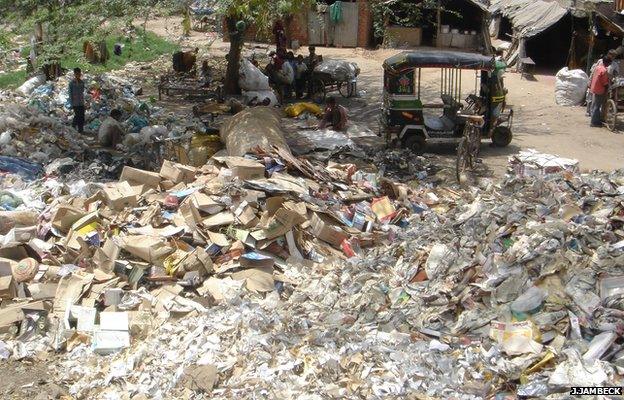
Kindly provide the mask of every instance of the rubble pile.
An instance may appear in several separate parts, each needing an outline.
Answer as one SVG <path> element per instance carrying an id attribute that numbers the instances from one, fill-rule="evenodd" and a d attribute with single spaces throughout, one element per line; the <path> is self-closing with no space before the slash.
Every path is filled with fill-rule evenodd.
<path id="1" fill-rule="evenodd" d="M 517 395 L 543 398 L 569 392 L 569 386 L 620 385 L 624 358 L 621 341 L 624 283 L 623 172 L 579 174 L 574 165 L 533 153 L 512 157 L 509 177 L 499 185 L 463 190 L 442 187 L 413 190 L 380 176 L 357 171 L 353 165 L 316 165 L 277 149 L 250 157 L 215 157 L 202 169 L 166 162 L 158 174 L 126 167 L 118 184 L 74 186 L 76 193 L 53 198 L 42 213 L 0 214 L 3 230 L 0 325 L 5 332 L 2 357 L 28 360 L 52 349 L 63 350 L 51 367 L 76 398 L 199 398 L 208 392 L 212 398 L 300 397 L 305 399 L 404 396 L 471 399 Z"/>

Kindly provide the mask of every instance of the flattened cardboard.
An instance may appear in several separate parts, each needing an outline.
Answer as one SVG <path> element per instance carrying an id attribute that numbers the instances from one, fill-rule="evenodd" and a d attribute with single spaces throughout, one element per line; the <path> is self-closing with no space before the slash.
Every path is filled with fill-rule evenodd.
<path id="1" fill-rule="evenodd" d="M 245 281 L 245 284 L 248 290 L 259 292 L 269 292 L 274 290 L 273 268 L 252 268 L 250 269 L 246 269 L 232 274 L 232 279 L 241 281 Z"/>
<path id="2" fill-rule="evenodd" d="M 221 212 L 221 213 L 213 215 L 207 218 L 202 221 L 202 225 L 208 228 L 230 225 L 234 223 L 234 215 L 230 212 Z"/>
<path id="3" fill-rule="evenodd" d="M 190 200 L 194 203 L 195 207 L 202 212 L 213 215 L 218 213 L 222 211 L 225 207 L 214 200 L 209 196 L 202 192 L 196 192 L 190 196 Z"/>

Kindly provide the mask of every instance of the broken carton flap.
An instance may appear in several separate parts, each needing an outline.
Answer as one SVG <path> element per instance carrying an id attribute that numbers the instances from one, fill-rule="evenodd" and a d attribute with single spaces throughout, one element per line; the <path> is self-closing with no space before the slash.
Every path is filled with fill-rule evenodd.
<path id="1" fill-rule="evenodd" d="M 209 214 L 216 214 L 222 211 L 226 207 L 223 205 L 216 201 L 210 196 L 202 192 L 199 191 L 192 194 L 189 198 L 190 200 L 195 206 L 199 211 Z"/>
<path id="2" fill-rule="evenodd" d="M 80 332 L 93 332 L 95 326 L 95 322 L 97 311 L 94 307 L 90 307 L 73 305 L 70 310 L 70 318 L 75 319 L 77 323 L 76 329 Z"/>
<path id="3" fill-rule="evenodd" d="M 274 290 L 273 268 L 251 268 L 236 272 L 231 275 L 232 279 L 240 281 L 244 281 L 248 290 L 259 292 L 269 292 Z"/>
<path id="4" fill-rule="evenodd" d="M 174 252 L 175 249 L 169 246 L 164 238 L 154 236 L 140 235 L 131 235 L 129 236 L 119 237 L 120 247 L 131 254 L 147 262 L 162 266 L 162 261 L 170 254 Z"/>
<path id="5" fill-rule="evenodd" d="M 272 267 L 276 263 L 272 257 L 261 254 L 257 252 L 244 253 L 239 259 L 239 262 L 242 267 L 261 267 L 268 268 Z"/>
<path id="6" fill-rule="evenodd" d="M 144 185 L 151 188 L 155 189 L 159 187 L 160 182 L 162 178 L 159 173 L 148 171 L 142 170 L 128 166 L 124 166 L 119 181 L 122 182 L 126 182 L 132 185 Z"/>
<path id="7" fill-rule="evenodd" d="M 218 380 L 218 369 L 213 365 L 192 365 L 185 368 L 182 378 L 184 387 L 194 392 L 206 393 L 210 393 Z"/>
<path id="8" fill-rule="evenodd" d="M 230 212 L 223 212 L 216 214 L 206 218 L 202 222 L 203 226 L 209 228 L 230 225 L 234 223 L 234 215 Z"/>
<path id="9" fill-rule="evenodd" d="M 226 247 L 230 245 L 231 243 L 230 241 L 225 234 L 217 233 L 211 231 L 207 231 L 208 236 L 211 242 L 221 247 Z"/>

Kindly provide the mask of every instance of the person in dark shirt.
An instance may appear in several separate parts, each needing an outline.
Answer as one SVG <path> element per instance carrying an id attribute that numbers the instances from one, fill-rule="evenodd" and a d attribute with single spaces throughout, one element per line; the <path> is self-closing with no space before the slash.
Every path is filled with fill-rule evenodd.
<path id="1" fill-rule="evenodd" d="M 79 133 L 83 133 L 85 121 L 85 99 L 84 94 L 85 88 L 85 84 L 82 78 L 82 72 L 80 68 L 74 68 L 74 79 L 71 80 L 69 84 L 69 96 L 71 107 L 74 112 L 74 117 L 71 126 L 78 130 Z"/>

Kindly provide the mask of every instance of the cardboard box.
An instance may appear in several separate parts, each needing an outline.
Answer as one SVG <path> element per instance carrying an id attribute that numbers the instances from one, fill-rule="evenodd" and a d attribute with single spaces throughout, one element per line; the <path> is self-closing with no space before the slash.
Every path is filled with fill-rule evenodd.
<path id="1" fill-rule="evenodd" d="M 233 156 L 228 157 L 214 157 L 217 161 L 225 163 L 232 172 L 232 178 L 237 177 L 241 180 L 264 178 L 265 176 L 265 166 L 259 162 L 241 157 Z"/>
<path id="2" fill-rule="evenodd" d="M 132 185 L 145 185 L 151 188 L 158 188 L 162 178 L 158 173 L 154 172 L 146 171 L 134 168 L 125 165 L 120 176 L 119 182 L 127 182 Z"/>
<path id="3" fill-rule="evenodd" d="M 128 331 L 111 331 L 101 330 L 94 332 L 93 340 L 93 352 L 104 355 L 114 353 L 130 346 L 130 336 Z"/>
<path id="4" fill-rule="evenodd" d="M 104 187 L 103 191 L 109 207 L 114 210 L 120 211 L 127 207 L 135 207 L 139 201 L 135 190 L 126 182 L 120 182 L 105 188 Z"/>
<path id="5" fill-rule="evenodd" d="M 162 166 L 159 174 L 163 179 L 168 180 L 176 184 L 182 182 L 188 183 L 192 182 L 195 178 L 196 168 L 191 167 L 184 165 L 171 162 L 172 161 L 165 160 Z"/>
<path id="6" fill-rule="evenodd" d="M 332 218 L 320 213 L 314 213 L 311 219 L 312 232 L 315 237 L 328 243 L 336 248 L 340 248 L 341 243 L 349 236 L 337 225 L 333 222 Z"/>
<path id="7" fill-rule="evenodd" d="M 9 300 L 15 298 L 17 295 L 17 287 L 14 279 L 12 275 L 0 277 L 0 299 Z"/>
<path id="8" fill-rule="evenodd" d="M 86 212 L 69 205 L 60 205 L 57 210 L 52 219 L 52 226 L 59 230 L 60 232 L 65 233 L 69 231 L 74 223 L 86 215 Z"/>

